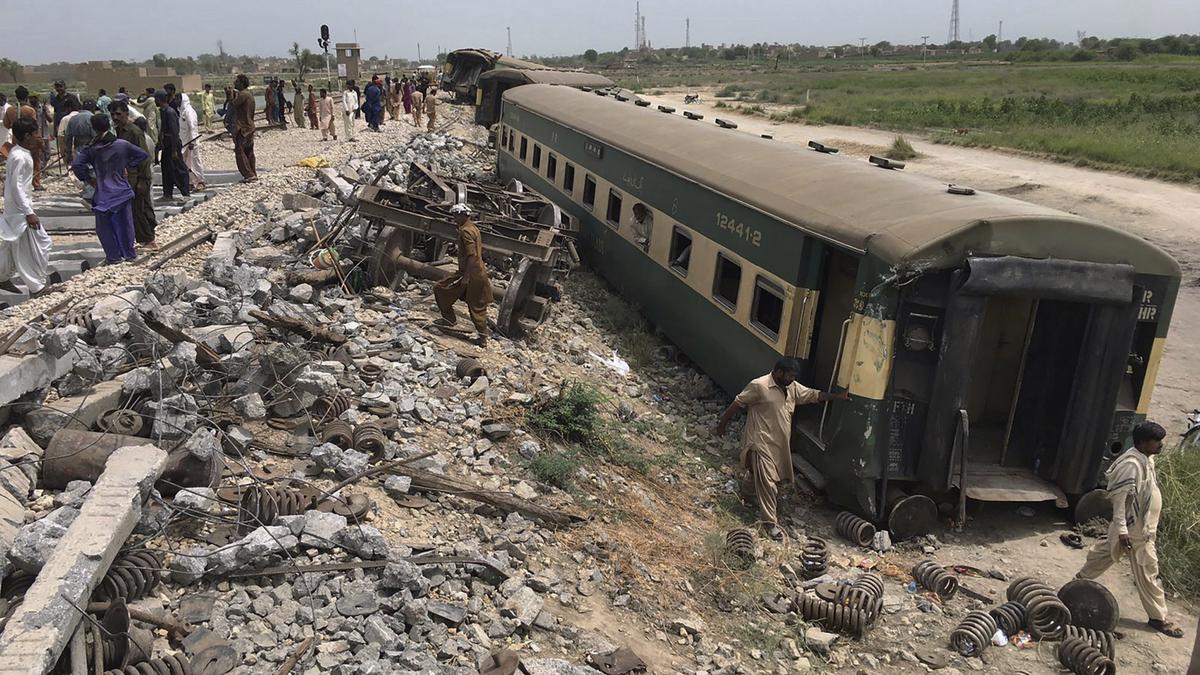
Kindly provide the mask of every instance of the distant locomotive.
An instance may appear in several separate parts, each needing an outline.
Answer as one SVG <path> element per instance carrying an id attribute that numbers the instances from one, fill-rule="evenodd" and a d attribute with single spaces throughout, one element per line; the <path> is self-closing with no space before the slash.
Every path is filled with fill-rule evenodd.
<path id="1" fill-rule="evenodd" d="M 728 392 L 735 392 L 786 354 L 805 364 L 801 381 L 812 387 L 848 389 L 851 400 L 798 409 L 792 436 L 798 468 L 835 502 L 878 521 L 903 494 L 958 494 L 979 500 L 1034 501 L 1054 499 L 1059 506 L 1097 486 L 1108 462 L 1127 445 L 1130 430 L 1147 412 L 1180 280 L 1180 268 L 1170 256 L 1136 236 L 1071 215 L 1009 198 L 941 185 L 935 181 L 726 129 L 566 87 L 533 84 L 506 91 L 498 137 L 498 174 L 523 181 L 579 220 L 590 263 Z"/>

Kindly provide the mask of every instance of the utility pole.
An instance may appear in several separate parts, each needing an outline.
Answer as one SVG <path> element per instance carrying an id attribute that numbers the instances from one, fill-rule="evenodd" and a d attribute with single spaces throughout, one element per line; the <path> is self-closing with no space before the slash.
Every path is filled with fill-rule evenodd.
<path id="1" fill-rule="evenodd" d="M 1003 20 L 999 20 L 999 28 L 997 38 L 997 43 L 1003 41 Z"/>
<path id="2" fill-rule="evenodd" d="M 860 57 L 865 58 L 865 43 L 866 37 L 860 37 Z"/>
<path id="3" fill-rule="evenodd" d="M 507 27 L 507 47 L 506 54 L 509 58 L 513 56 L 512 42 L 511 33 L 511 27 Z"/>
<path id="4" fill-rule="evenodd" d="M 420 64 L 421 60 L 422 60 L 420 43 L 417 43 L 418 60 L 418 64 Z"/>
<path id="5" fill-rule="evenodd" d="M 690 48 L 690 17 L 685 18 L 685 48 Z"/>
<path id="6" fill-rule="evenodd" d="M 923 44 L 922 51 L 922 60 L 923 66 L 926 62 L 927 50 L 927 42 L 930 36 L 926 35 L 922 37 Z"/>

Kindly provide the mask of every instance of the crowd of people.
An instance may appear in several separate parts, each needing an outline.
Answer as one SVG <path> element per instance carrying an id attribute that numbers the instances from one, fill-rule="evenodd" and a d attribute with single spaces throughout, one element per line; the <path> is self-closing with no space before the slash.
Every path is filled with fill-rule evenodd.
<path id="1" fill-rule="evenodd" d="M 50 242 L 34 210 L 33 193 L 44 189 L 43 180 L 52 166 L 67 171 L 84 184 L 83 197 L 90 202 L 96 219 L 96 231 L 109 265 L 134 260 L 138 250 L 156 250 L 155 232 L 157 225 L 152 188 L 154 163 L 159 165 L 164 200 L 172 201 L 208 187 L 198 142 L 220 117 L 234 142 L 236 164 L 244 182 L 258 180 L 254 146 L 257 104 L 247 76 L 237 75 L 232 87 L 226 87 L 224 106 L 219 109 L 211 83 L 190 97 L 170 83 L 131 95 L 123 86 L 113 94 L 101 88 L 94 98 L 69 92 L 64 81 L 58 81 L 44 98 L 18 85 L 12 99 L 0 91 L 0 158 L 6 161 L 4 221 L 0 225 L 0 289 L 17 291 L 12 279 L 20 278 L 33 295 L 46 289 Z M 387 119 L 397 122 L 402 114 L 420 129 L 424 117 L 428 131 L 436 128 L 439 104 L 436 85 L 422 77 L 373 76 L 363 89 L 353 80 L 347 80 L 338 103 L 331 91 L 293 79 L 291 100 L 285 95 L 288 84 L 278 78 L 266 81 L 263 115 L 269 125 L 287 128 L 289 112 L 296 127 L 319 130 L 323 141 L 338 140 L 337 113 L 341 113 L 343 139 L 354 142 L 360 118 L 370 131 L 380 132 Z"/>

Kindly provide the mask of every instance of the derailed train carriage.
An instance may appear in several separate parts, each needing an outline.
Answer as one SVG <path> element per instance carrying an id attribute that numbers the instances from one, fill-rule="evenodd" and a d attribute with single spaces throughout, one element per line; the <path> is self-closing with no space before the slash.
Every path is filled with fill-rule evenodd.
<path id="1" fill-rule="evenodd" d="M 480 76 L 496 68 L 505 68 L 515 70 L 536 70 L 547 69 L 544 65 L 511 57 L 487 49 L 467 48 L 453 51 L 446 55 L 441 82 L 443 90 L 453 92 L 455 99 L 460 102 L 475 102 L 477 82 Z"/>
<path id="2" fill-rule="evenodd" d="M 787 145 L 661 111 L 636 107 L 564 87 L 529 85 L 506 92 L 498 143 L 498 172 L 503 179 L 517 178 L 550 198 L 580 221 L 586 258 L 727 392 L 734 393 L 784 355 L 801 360 L 807 386 L 849 390 L 849 400 L 797 409 L 792 438 L 797 467 L 836 503 L 877 521 L 904 494 L 961 495 L 982 501 L 1056 501 L 1059 506 L 1097 486 L 1108 463 L 1126 446 L 1132 426 L 1146 415 L 1180 281 L 1180 268 L 1169 255 L 1138 237 L 1088 220 L 1011 198 L 959 189 L 862 161 Z"/>

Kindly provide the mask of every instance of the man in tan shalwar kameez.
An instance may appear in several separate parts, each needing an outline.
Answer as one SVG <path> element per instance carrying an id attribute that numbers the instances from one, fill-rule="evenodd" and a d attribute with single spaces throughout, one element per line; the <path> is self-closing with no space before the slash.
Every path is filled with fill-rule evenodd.
<path id="1" fill-rule="evenodd" d="M 748 471 L 753 484 L 760 513 L 759 522 L 763 523 L 767 534 L 777 540 L 782 538 L 777 516 L 778 482 L 792 483 L 794 479 L 791 459 L 790 440 L 793 413 L 796 406 L 849 398 L 847 393 L 832 394 L 806 387 L 795 381 L 801 366 L 795 359 L 785 358 L 778 361 L 772 372 L 750 382 L 724 413 L 716 430 L 717 435 L 725 435 L 730 420 L 743 409 L 747 414 L 740 457 L 741 467 Z"/>
<path id="2" fill-rule="evenodd" d="M 434 324 L 447 327 L 453 326 L 458 322 L 454 304 L 461 299 L 466 301 L 469 315 L 477 333 L 477 342 L 480 347 L 486 346 L 489 330 L 487 319 L 487 310 L 493 299 L 493 292 L 482 257 L 482 240 L 479 230 L 470 219 L 471 209 L 465 204 L 456 204 L 450 208 L 458 229 L 457 251 L 458 261 L 458 273 L 434 284 L 435 300 L 442 317 Z"/>
<path id="3" fill-rule="evenodd" d="M 1167 619 L 1167 607 L 1163 587 L 1160 580 L 1156 543 L 1156 532 L 1162 508 L 1162 496 L 1158 485 L 1154 456 L 1161 453 L 1166 432 L 1161 425 L 1146 421 L 1132 431 L 1134 446 L 1118 457 L 1107 472 L 1107 490 L 1113 512 L 1107 539 L 1100 541 L 1090 549 L 1085 564 L 1076 576 L 1082 579 L 1095 579 L 1128 553 L 1135 587 L 1149 619 L 1148 623 L 1151 628 L 1171 637 L 1183 637 L 1183 629 Z"/>

